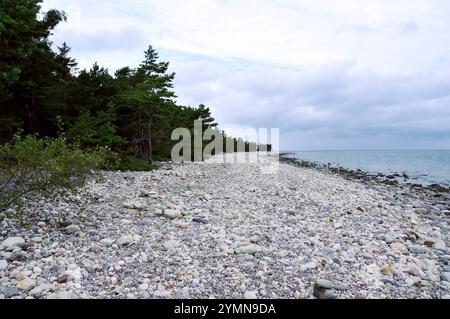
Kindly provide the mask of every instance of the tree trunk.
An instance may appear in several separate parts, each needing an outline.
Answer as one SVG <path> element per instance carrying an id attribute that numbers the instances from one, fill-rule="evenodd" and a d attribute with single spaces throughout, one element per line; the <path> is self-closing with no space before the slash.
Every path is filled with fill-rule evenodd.
<path id="1" fill-rule="evenodd" d="M 32 93 L 29 104 L 28 102 L 26 106 L 27 111 L 26 120 L 26 129 L 28 134 L 30 134 L 34 133 L 34 125 L 33 121 L 34 115 L 35 102 L 35 98 L 33 94 Z"/>
<path id="2" fill-rule="evenodd" d="M 147 138 L 148 146 L 148 150 L 149 154 L 148 155 L 148 159 L 149 163 L 151 163 L 153 159 L 152 154 L 153 150 L 152 145 L 152 141 L 151 124 L 151 118 L 149 118 L 148 121 L 147 125 L 147 129 L 148 139 Z"/>

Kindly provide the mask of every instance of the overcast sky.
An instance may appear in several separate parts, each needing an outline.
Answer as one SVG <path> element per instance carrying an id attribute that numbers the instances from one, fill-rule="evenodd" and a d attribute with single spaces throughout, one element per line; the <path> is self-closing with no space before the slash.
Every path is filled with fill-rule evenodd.
<path id="1" fill-rule="evenodd" d="M 280 127 L 281 149 L 375 149 L 398 148 L 450 148 L 450 2 L 446 0 L 200 0 L 110 0 L 106 1 L 80 0 L 44 0 L 44 9 L 55 8 L 65 10 L 69 17 L 68 22 L 59 26 L 53 38 L 55 45 L 67 40 L 81 68 L 89 68 L 95 61 L 112 71 L 124 66 L 137 66 L 143 57 L 143 52 L 150 43 L 158 50 L 162 59 L 170 61 L 172 71 L 177 73 L 175 87 L 179 103 L 192 106 L 203 103 L 211 107 L 214 115 L 223 128 L 235 135 L 243 135 L 246 128 Z"/>

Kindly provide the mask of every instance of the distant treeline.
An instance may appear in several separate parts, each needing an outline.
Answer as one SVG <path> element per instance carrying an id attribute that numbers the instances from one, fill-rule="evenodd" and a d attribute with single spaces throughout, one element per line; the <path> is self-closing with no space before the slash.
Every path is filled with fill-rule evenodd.
<path id="1" fill-rule="evenodd" d="M 97 147 L 108 147 L 123 160 L 140 160 L 149 163 L 155 160 L 169 159 L 172 147 L 177 141 L 171 141 L 171 133 L 174 128 L 183 127 L 194 131 L 194 120 L 203 120 L 204 129 L 212 128 L 218 131 L 218 125 L 212 116 L 209 108 L 204 105 L 196 107 L 177 105 L 173 84 L 175 74 L 168 72 L 169 63 L 160 61 L 157 53 L 150 45 L 142 62 L 137 68 L 124 67 L 116 71 L 114 75 L 109 74 L 108 70 L 95 63 L 90 70 L 78 70 L 76 60 L 70 57 L 70 47 L 65 43 L 53 52 L 50 37 L 57 24 L 66 20 L 65 12 L 52 9 L 39 18 L 41 0 L 2 0 L 0 12 L 0 143 L 8 143 L 19 130 L 25 135 L 36 135 L 40 137 L 55 137 L 62 132 L 69 142 L 78 144 L 82 149 L 93 149 Z M 250 144 L 246 143 L 246 150 L 252 149 Z"/>

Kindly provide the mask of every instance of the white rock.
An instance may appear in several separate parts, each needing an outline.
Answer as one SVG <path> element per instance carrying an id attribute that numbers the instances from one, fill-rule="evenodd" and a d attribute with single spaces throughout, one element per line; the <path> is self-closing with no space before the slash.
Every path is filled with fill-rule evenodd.
<path id="1" fill-rule="evenodd" d="M 68 270 L 64 273 L 69 276 L 70 279 L 77 283 L 81 282 L 81 280 L 83 277 L 81 269 L 78 267 L 79 268 L 71 269 Z"/>
<path id="2" fill-rule="evenodd" d="M 185 287 L 181 289 L 176 296 L 177 299 L 189 299 L 191 298 L 190 294 L 190 290 L 189 287 Z"/>
<path id="3" fill-rule="evenodd" d="M 36 284 L 35 283 L 33 280 L 27 277 L 18 282 L 17 287 L 18 288 L 23 290 L 28 291 L 34 288 Z"/>
<path id="4" fill-rule="evenodd" d="M 395 240 L 396 239 L 394 234 L 388 233 L 384 235 L 384 241 L 388 244 L 390 244 L 394 242 Z"/>
<path id="5" fill-rule="evenodd" d="M 148 290 L 149 286 L 148 284 L 144 283 L 142 284 L 137 288 L 141 291 L 145 291 Z"/>
<path id="6" fill-rule="evenodd" d="M 240 246 L 235 248 L 235 252 L 238 254 L 248 254 L 252 255 L 258 252 L 264 251 L 262 250 L 264 249 L 260 246 L 255 244 L 248 244 L 246 245 Z"/>
<path id="7" fill-rule="evenodd" d="M 100 244 L 107 247 L 112 246 L 114 244 L 115 240 L 107 238 L 103 238 L 105 239 L 100 240 Z"/>
<path id="8" fill-rule="evenodd" d="M 246 293 L 245 291 L 244 298 L 245 299 L 257 299 L 257 292 L 255 291 L 247 291 Z"/>
<path id="9" fill-rule="evenodd" d="M 42 273 L 42 269 L 39 267 L 33 267 L 33 271 L 36 275 L 40 275 Z"/>
<path id="10" fill-rule="evenodd" d="M 437 250 L 445 250 L 446 248 L 446 243 L 442 240 L 438 239 L 440 240 L 436 240 L 433 245 L 433 248 Z"/>
<path id="11" fill-rule="evenodd" d="M 34 237 L 33 236 L 32 241 L 36 243 L 41 243 L 43 241 L 42 237 Z"/>
<path id="12" fill-rule="evenodd" d="M 299 267 L 303 270 L 313 269 L 317 268 L 317 263 L 313 261 L 306 264 L 300 266 L 302 267 Z"/>
<path id="13" fill-rule="evenodd" d="M 412 286 L 421 281 L 421 278 L 413 276 L 406 278 L 405 283 L 408 286 Z"/>
<path id="14" fill-rule="evenodd" d="M 402 253 L 407 253 L 408 251 L 408 250 L 407 246 L 401 243 L 394 243 L 389 246 L 394 250 L 398 251 Z"/>
<path id="15" fill-rule="evenodd" d="M 166 218 L 172 219 L 181 218 L 182 216 L 182 212 L 180 210 L 176 209 L 166 209 L 164 212 L 164 216 L 168 217 Z"/>
<path id="16" fill-rule="evenodd" d="M 60 291 L 51 294 L 47 296 L 47 299 L 79 299 L 79 296 L 72 292 L 66 291 Z"/>
<path id="17" fill-rule="evenodd" d="M 19 247 L 25 243 L 25 241 L 23 238 L 19 237 L 10 237 L 3 241 L 1 245 L 0 246 L 0 250 L 12 251 L 13 250 L 18 247 Z"/>
<path id="18" fill-rule="evenodd" d="M 32 289 L 29 294 L 38 298 L 45 292 L 54 290 L 54 285 L 50 284 L 44 284 L 39 286 L 38 286 Z"/>
<path id="19" fill-rule="evenodd" d="M 79 233 L 81 230 L 80 226 L 76 225 L 72 224 L 74 225 L 70 225 L 66 227 L 66 231 L 70 234 L 72 234 Z"/>
<path id="20" fill-rule="evenodd" d="M 335 229 L 339 229 L 342 228 L 343 224 L 342 222 L 337 222 L 339 223 L 335 223 L 334 226 Z"/>
<path id="21" fill-rule="evenodd" d="M 450 272 L 444 272 L 441 274 L 441 278 L 443 281 L 450 282 Z"/>
<path id="22" fill-rule="evenodd" d="M 127 201 L 129 202 L 124 202 L 123 205 L 124 208 L 140 210 L 144 210 L 146 205 L 143 202 L 139 201 Z"/>
<path id="23" fill-rule="evenodd" d="M 44 228 L 46 225 L 46 223 L 42 221 L 41 221 L 37 223 L 37 226 L 41 228 Z"/>
<path id="24" fill-rule="evenodd" d="M 167 250 L 172 249 L 178 248 L 177 247 L 181 244 L 178 241 L 174 240 L 167 240 L 169 241 L 165 241 L 163 245 L 164 245 L 164 246 Z"/>
<path id="25" fill-rule="evenodd" d="M 425 275 L 420 267 L 412 263 L 409 263 L 407 266 L 406 271 L 407 273 L 412 275 L 416 277 L 424 278 L 425 276 Z"/>
<path id="26" fill-rule="evenodd" d="M 6 269 L 8 265 L 8 262 L 5 260 L 0 260 L 0 271 L 2 271 Z"/>

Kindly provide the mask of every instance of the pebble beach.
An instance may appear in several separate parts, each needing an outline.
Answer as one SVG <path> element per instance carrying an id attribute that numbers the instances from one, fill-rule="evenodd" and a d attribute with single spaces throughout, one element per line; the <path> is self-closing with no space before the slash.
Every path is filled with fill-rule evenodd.
<path id="1" fill-rule="evenodd" d="M 338 174 L 281 162 L 274 174 L 264 174 L 259 164 L 237 163 L 223 163 L 219 161 L 187 164 L 165 164 L 158 170 L 150 172 L 103 172 L 101 177 L 91 178 L 83 189 L 69 202 L 55 199 L 28 198 L 19 219 L 11 208 L 0 222 L 0 298 L 47 298 L 51 299 L 82 298 L 158 298 L 165 299 L 230 298 L 263 299 L 278 298 L 298 299 L 321 298 L 450 298 L 450 251 L 449 246 L 450 192 L 425 194 L 396 185 L 377 184 L 346 178 Z M 265 162 L 276 161 L 275 157 L 266 156 Z"/>

